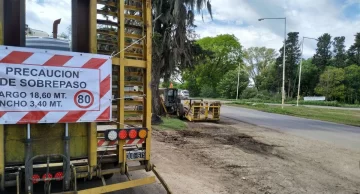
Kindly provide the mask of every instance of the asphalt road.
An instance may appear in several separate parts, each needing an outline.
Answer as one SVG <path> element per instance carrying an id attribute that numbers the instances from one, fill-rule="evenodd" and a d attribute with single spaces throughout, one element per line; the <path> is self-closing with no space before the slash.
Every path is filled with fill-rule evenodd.
<path id="1" fill-rule="evenodd" d="M 348 148 L 356 151 L 360 151 L 360 127 L 356 127 L 328 122 L 308 119 L 301 118 L 277 114 L 263 112 L 255 110 L 245 108 L 222 105 L 221 110 L 221 116 L 240 121 L 252 124 L 259 126 L 282 131 L 300 136 L 311 139 L 318 140 L 337 145 L 341 147 Z"/>

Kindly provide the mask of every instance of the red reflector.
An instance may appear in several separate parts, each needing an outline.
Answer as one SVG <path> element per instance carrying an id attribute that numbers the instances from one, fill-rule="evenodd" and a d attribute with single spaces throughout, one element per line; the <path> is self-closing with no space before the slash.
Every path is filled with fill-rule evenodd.
<path id="1" fill-rule="evenodd" d="M 63 172 L 57 172 L 54 177 L 56 180 L 62 180 L 63 178 Z"/>
<path id="2" fill-rule="evenodd" d="M 129 136 L 131 139 L 135 139 L 137 136 L 137 131 L 135 129 L 131 129 L 129 132 Z"/>
<path id="3" fill-rule="evenodd" d="M 49 179 L 53 177 L 52 174 L 48 173 L 49 174 L 44 174 L 42 177 L 42 179 Z"/>
<path id="4" fill-rule="evenodd" d="M 33 174 L 32 179 L 33 184 L 35 184 L 39 182 L 40 178 L 41 177 L 37 174 Z"/>
<path id="5" fill-rule="evenodd" d="M 118 134 L 119 139 L 123 140 L 127 138 L 127 134 L 128 135 L 126 130 L 120 130 Z"/>

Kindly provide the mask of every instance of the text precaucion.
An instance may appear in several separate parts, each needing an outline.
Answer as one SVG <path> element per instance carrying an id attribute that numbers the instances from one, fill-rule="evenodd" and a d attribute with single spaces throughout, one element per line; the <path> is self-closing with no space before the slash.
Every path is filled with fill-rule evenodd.
<path id="1" fill-rule="evenodd" d="M 99 110 L 100 88 L 100 71 L 97 69 L 85 69 L 66 67 L 38 66 L 34 65 L 18 65 L 0 64 L 0 110 L 5 111 L 62 111 L 85 110 Z"/>

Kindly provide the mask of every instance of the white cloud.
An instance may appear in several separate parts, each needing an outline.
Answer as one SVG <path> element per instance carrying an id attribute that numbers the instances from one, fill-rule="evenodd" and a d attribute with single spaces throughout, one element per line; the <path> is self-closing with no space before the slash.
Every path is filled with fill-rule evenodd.
<path id="1" fill-rule="evenodd" d="M 61 23 L 59 24 L 58 29 L 59 34 L 63 32 L 67 33 L 67 28 L 71 23 L 71 0 L 44 0 L 44 4 L 40 4 L 33 0 L 26 0 L 26 22 L 29 26 L 31 28 L 47 32 L 51 37 L 52 33 L 52 28 L 54 20 L 61 19 Z"/>
<path id="2" fill-rule="evenodd" d="M 329 33 L 332 37 L 339 36 L 345 36 L 347 49 L 354 42 L 354 36 L 360 28 L 360 15 L 354 15 L 354 19 L 346 18 L 343 12 L 347 7 L 356 5 L 360 7 L 360 0 L 259 0 L 211 0 L 214 20 L 213 22 L 208 14 L 204 11 L 204 23 L 200 14 L 195 17 L 197 27 L 196 32 L 202 37 L 228 33 L 236 35 L 244 47 L 259 46 L 264 46 L 278 50 L 282 47 L 284 36 L 284 23 L 280 20 L 267 20 L 259 22 L 257 18 L 266 17 L 287 17 L 287 32 L 295 31 L 299 33 L 300 39 L 304 36 L 317 38 L 324 33 Z M 39 5 L 36 0 L 26 0 L 26 23 L 32 28 L 45 31 L 51 34 L 53 21 L 60 18 L 62 19 L 59 27 L 59 33 L 63 32 L 67 32 L 67 28 L 71 23 L 71 0 L 42 0 L 46 3 Z M 311 40 L 306 40 L 304 48 L 304 57 L 310 57 L 314 54 L 316 46 L 315 42 Z"/>
<path id="3" fill-rule="evenodd" d="M 304 36 L 317 38 L 324 33 L 329 33 L 332 37 L 339 36 L 345 36 L 347 49 L 354 42 L 354 36 L 360 28 L 360 20 L 353 20 L 345 17 L 343 11 L 346 6 L 356 4 L 360 5 L 360 0 L 350 0 L 340 3 L 335 0 L 294 0 L 290 1 L 282 0 L 212 0 L 212 8 L 214 17 L 214 21 L 208 20 L 203 21 L 197 20 L 196 25 L 198 25 L 197 33 L 202 37 L 207 36 L 216 36 L 217 34 L 228 33 L 236 35 L 244 47 L 263 46 L 273 48 L 278 51 L 282 46 L 284 37 L 284 23 L 280 20 L 266 20 L 259 22 L 257 18 L 268 17 L 287 17 L 287 32 L 299 32 L 299 40 Z M 314 54 L 316 46 L 316 42 L 311 40 L 305 40 L 304 49 L 304 57 L 310 57 Z"/>

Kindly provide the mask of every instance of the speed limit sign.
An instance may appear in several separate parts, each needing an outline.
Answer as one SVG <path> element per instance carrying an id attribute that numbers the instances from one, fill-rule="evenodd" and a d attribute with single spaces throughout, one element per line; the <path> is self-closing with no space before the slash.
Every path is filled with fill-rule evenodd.
<path id="1" fill-rule="evenodd" d="M 106 122 L 111 121 L 112 107 L 112 59 L 107 55 L 49 50 L 29 48 L 5 46 L 0 45 L 0 82 L 1 87 L 0 94 L 0 124 L 58 123 L 97 122 Z"/>
<path id="2" fill-rule="evenodd" d="M 86 90 L 81 90 L 75 94 L 74 97 L 74 103 L 80 108 L 81 108 L 85 109 L 91 107 L 94 102 L 94 96 L 90 91 Z"/>

